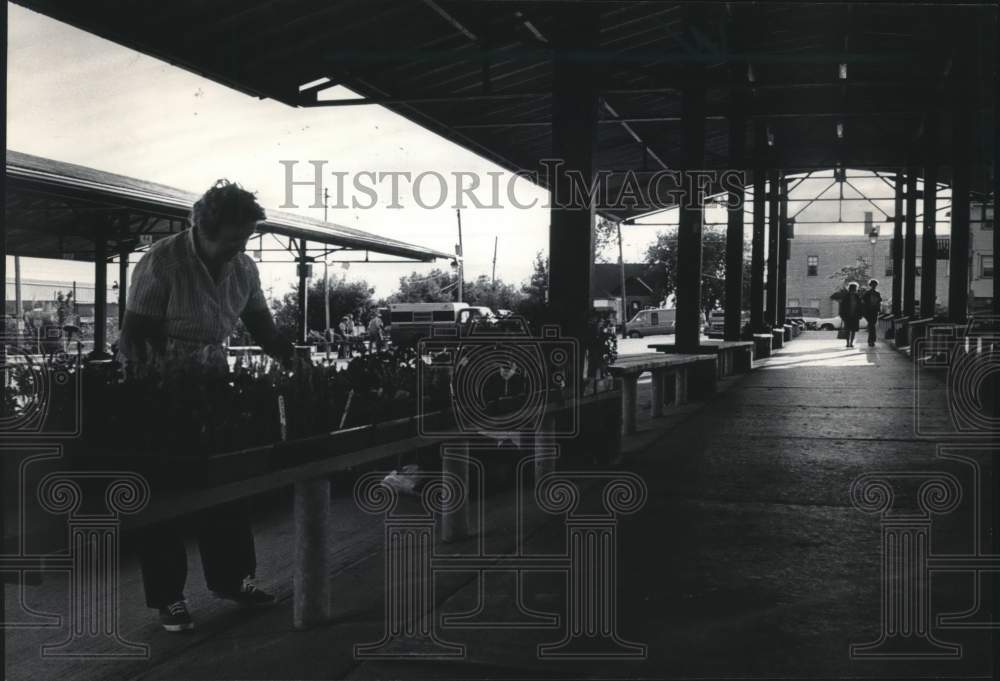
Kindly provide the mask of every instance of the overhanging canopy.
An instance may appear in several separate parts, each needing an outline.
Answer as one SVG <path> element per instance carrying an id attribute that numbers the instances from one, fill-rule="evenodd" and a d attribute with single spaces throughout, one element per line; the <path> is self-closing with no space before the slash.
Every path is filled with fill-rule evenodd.
<path id="1" fill-rule="evenodd" d="M 734 113 L 745 116 L 748 135 L 755 120 L 766 124 L 771 142 L 762 152 L 769 166 L 789 173 L 837 166 L 888 170 L 924 165 L 922 137 L 930 116 L 941 115 L 938 180 L 949 182 L 951 108 L 956 98 L 968 98 L 979 157 L 971 158 L 973 191 L 987 191 L 995 125 L 996 4 L 714 2 L 487 2 L 368 0 L 272 0 L 240 3 L 181 0 L 153 5 L 125 0 L 84 3 L 77 0 L 16 0 L 19 4 L 248 93 L 298 106 L 354 106 L 358 103 L 319 101 L 318 91 L 340 84 L 511 170 L 534 172 L 551 152 L 551 95 L 554 34 L 566 12 L 598 12 L 599 41 L 564 57 L 593 62 L 602 118 L 595 147 L 595 169 L 648 172 L 681 167 L 682 137 L 679 124 L 683 90 L 693 84 L 706 89 L 706 168 L 730 168 L 728 129 Z"/>
<path id="2" fill-rule="evenodd" d="M 190 210 L 198 195 L 163 185 L 76 165 L 7 150 L 6 230 L 8 255 L 93 261 L 95 216 L 105 217 L 106 236 L 115 253 L 119 247 L 133 250 L 143 242 L 142 235 L 155 239 L 183 229 Z M 302 239 L 321 244 L 427 262 L 452 255 L 371 234 L 360 230 L 267 209 L 267 220 L 260 224 L 260 231 Z"/>

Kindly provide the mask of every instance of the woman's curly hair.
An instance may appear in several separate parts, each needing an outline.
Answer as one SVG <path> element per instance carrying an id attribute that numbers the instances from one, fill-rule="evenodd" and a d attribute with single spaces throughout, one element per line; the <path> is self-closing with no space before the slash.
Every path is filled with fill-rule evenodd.
<path id="1" fill-rule="evenodd" d="M 250 222 L 256 222 L 266 219 L 265 211 L 257 202 L 254 193 L 244 189 L 238 184 L 220 178 L 194 205 L 191 212 L 191 223 L 203 231 L 205 235 L 211 238 L 217 237 L 224 225 L 240 225 Z"/>

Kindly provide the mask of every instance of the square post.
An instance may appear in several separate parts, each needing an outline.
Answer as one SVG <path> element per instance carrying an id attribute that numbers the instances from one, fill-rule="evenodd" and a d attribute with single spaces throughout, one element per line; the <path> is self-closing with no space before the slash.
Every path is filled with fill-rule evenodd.
<path id="1" fill-rule="evenodd" d="M 778 314 L 777 310 L 778 300 L 778 266 L 779 244 L 779 204 L 778 173 L 775 169 L 768 172 L 768 216 L 769 220 L 768 239 L 766 301 L 766 310 L 765 315 L 766 323 L 774 329 L 778 323 Z"/>
<path id="2" fill-rule="evenodd" d="M 128 261 L 131 250 L 127 244 L 123 242 L 119 244 L 119 275 L 118 279 L 119 283 L 118 296 L 118 319 L 119 333 L 124 322 L 124 318 L 127 301 L 127 285 L 128 269 L 129 265 Z"/>
<path id="3" fill-rule="evenodd" d="M 937 113 L 932 111 L 928 113 L 925 129 L 925 152 L 923 208 L 922 264 L 920 298 L 920 318 L 935 317 L 936 299 L 937 248 L 936 225 L 937 163 L 937 140 L 939 121 Z"/>
<path id="4" fill-rule="evenodd" d="M 549 232 L 549 306 L 553 320 L 561 325 L 564 334 L 578 339 L 584 348 L 587 322 L 592 308 L 591 280 L 594 259 L 593 232 L 595 215 L 593 196 L 589 191 L 595 173 L 594 160 L 598 107 L 593 61 L 581 56 L 598 44 L 599 25 L 595 11 L 588 7 L 574 7 L 572 11 L 560 12 L 553 35 L 552 128 L 552 157 L 559 163 L 551 176 L 552 205 Z M 575 373 L 582 379 L 582 356 Z M 583 191 L 574 191 L 575 182 L 583 184 Z"/>
<path id="5" fill-rule="evenodd" d="M 308 326 L 306 317 L 307 311 L 307 300 L 308 292 L 306 272 L 308 262 L 306 253 L 307 243 L 304 238 L 299 240 L 298 251 L 299 249 L 298 268 L 298 298 L 297 313 L 298 327 L 299 331 L 297 335 L 301 343 L 306 344 L 308 331 Z"/>
<path id="6" fill-rule="evenodd" d="M 765 231 L 765 203 L 766 181 L 764 165 L 764 149 L 766 145 L 766 129 L 762 121 L 756 121 L 754 133 L 753 222 L 751 244 L 750 323 L 754 333 L 760 333 L 764 327 L 764 249 L 766 236 Z"/>
<path id="7" fill-rule="evenodd" d="M 911 319 L 915 316 L 916 252 L 916 167 L 911 165 L 907 167 L 906 190 L 906 228 L 904 246 L 904 272 L 903 308 L 902 315 Z"/>
<path id="8" fill-rule="evenodd" d="M 967 314 L 969 283 L 971 159 L 971 131 L 973 122 L 968 99 L 970 95 L 956 87 L 953 97 L 952 193 L 950 245 L 950 269 L 948 303 L 948 321 L 959 324 L 965 323 Z"/>
<path id="9" fill-rule="evenodd" d="M 892 299 L 892 312 L 894 318 L 902 315 L 903 281 L 903 202 L 904 190 L 902 173 L 896 172 L 894 180 L 894 206 L 893 229 L 892 251 L 891 255 L 893 264 Z"/>
<path id="10" fill-rule="evenodd" d="M 778 235 L 778 279 L 777 294 L 778 300 L 777 307 L 778 325 L 783 326 L 786 321 L 787 283 L 787 273 L 789 252 L 787 218 L 787 202 L 788 182 L 782 173 L 778 185 L 779 194 Z"/>
<path id="11" fill-rule="evenodd" d="M 702 238 L 703 216 L 702 189 L 699 185 L 699 171 L 704 163 L 705 119 L 705 89 L 699 86 L 692 86 L 685 89 L 682 96 L 682 108 L 684 183 L 685 196 L 679 212 L 678 239 L 676 338 L 677 352 L 695 352 L 699 346 L 702 327 L 701 283 L 702 271 Z M 699 81 L 695 76 L 692 81 Z"/>
<path id="12" fill-rule="evenodd" d="M 743 282 L 744 220 L 745 183 L 747 177 L 744 171 L 746 138 L 746 121 L 737 101 L 734 112 L 729 121 L 729 152 L 731 169 L 740 175 L 739 185 L 729 191 L 729 199 L 726 245 L 726 287 L 724 317 L 724 339 L 730 341 L 740 340 L 741 330 L 741 321 Z"/>
<path id="13" fill-rule="evenodd" d="M 107 294 L 107 261 L 108 255 L 107 232 L 107 221 L 105 216 L 97 216 L 93 223 L 95 282 L 93 350 L 88 357 L 92 359 L 107 359 L 109 355 L 106 350 Z"/>

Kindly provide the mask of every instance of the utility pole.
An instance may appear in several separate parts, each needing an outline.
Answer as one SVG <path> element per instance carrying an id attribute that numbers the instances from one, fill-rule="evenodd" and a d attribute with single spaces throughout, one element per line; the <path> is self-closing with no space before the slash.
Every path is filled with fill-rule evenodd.
<path id="1" fill-rule="evenodd" d="M 324 288 L 325 310 L 325 326 L 324 335 L 327 341 L 330 341 L 330 311 L 329 288 L 328 265 L 328 261 L 324 258 Z"/>
<path id="2" fill-rule="evenodd" d="M 324 187 L 324 222 L 328 222 L 328 199 L 329 197 L 328 188 Z"/>
<path id="3" fill-rule="evenodd" d="M 625 265 L 623 255 L 623 245 L 621 229 L 621 223 L 619 220 L 616 224 L 618 241 L 620 274 L 621 302 L 620 306 L 621 314 L 622 337 L 627 339 L 627 306 Z"/>
<path id="4" fill-rule="evenodd" d="M 495 236 L 494 249 L 492 268 L 491 283 L 495 285 L 495 275 L 497 255 L 498 239 L 498 235 Z"/>
<path id="5" fill-rule="evenodd" d="M 14 257 L 15 285 L 15 330 L 20 331 L 22 323 L 22 290 L 21 275 L 20 256 L 16 255 Z"/>
<path id="6" fill-rule="evenodd" d="M 458 279 L 457 294 L 457 302 L 463 302 L 464 290 L 464 273 L 463 250 L 462 229 L 460 209 L 456 209 L 458 232 L 458 243 L 456 247 Z"/>

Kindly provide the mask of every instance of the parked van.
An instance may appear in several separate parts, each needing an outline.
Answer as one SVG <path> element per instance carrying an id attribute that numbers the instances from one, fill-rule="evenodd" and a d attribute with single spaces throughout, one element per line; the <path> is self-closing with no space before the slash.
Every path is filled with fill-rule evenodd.
<path id="1" fill-rule="evenodd" d="M 676 309 L 645 309 L 638 312 L 627 324 L 627 330 L 629 338 L 639 338 L 654 335 L 671 334 L 675 332 L 676 320 Z"/>
<path id="2" fill-rule="evenodd" d="M 419 339 L 432 336 L 433 329 L 453 329 L 467 325 L 470 321 L 491 315 L 492 311 L 484 307 L 472 307 L 466 303 L 447 302 L 443 303 L 394 303 L 389 305 L 387 324 L 390 339 L 396 345 L 412 345 Z"/>
<path id="3" fill-rule="evenodd" d="M 706 325 L 705 334 L 711 339 L 723 339 L 725 336 L 725 310 L 713 310 L 710 314 L 708 324 Z M 741 329 L 749 323 L 750 319 L 750 312 L 744 309 L 741 313 L 740 329 Z"/>

